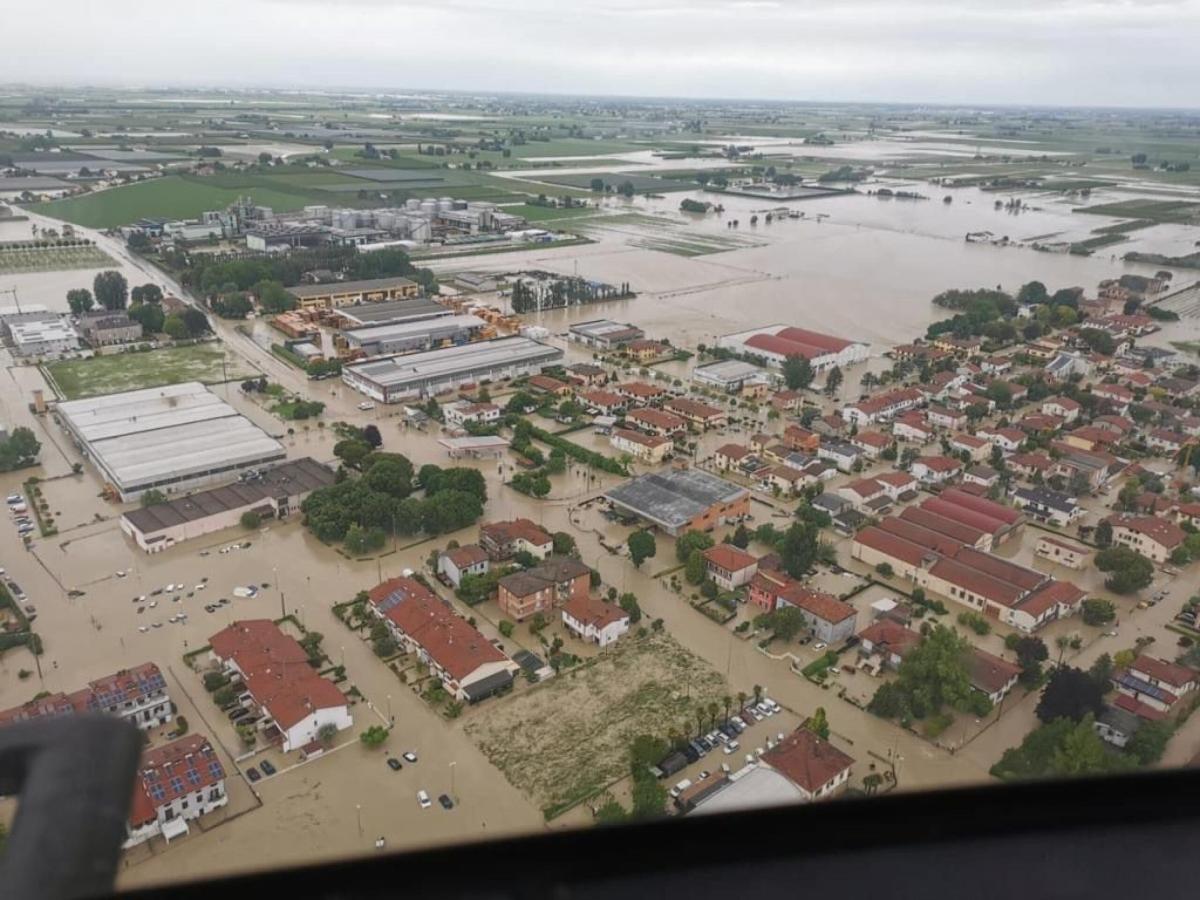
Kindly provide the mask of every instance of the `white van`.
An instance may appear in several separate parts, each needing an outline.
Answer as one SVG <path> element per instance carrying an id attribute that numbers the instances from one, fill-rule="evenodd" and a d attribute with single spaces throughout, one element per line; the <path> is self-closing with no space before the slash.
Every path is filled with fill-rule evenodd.
<path id="1" fill-rule="evenodd" d="M 370 401 L 365 401 L 358 404 L 357 408 L 361 411 L 369 411 L 375 409 L 375 403 Z"/>
<path id="2" fill-rule="evenodd" d="M 431 807 L 431 801 L 428 794 L 425 790 L 419 790 L 417 795 L 418 802 L 421 809 L 427 809 Z"/>
<path id="3" fill-rule="evenodd" d="M 679 797 L 681 793 L 691 787 L 693 783 L 690 779 L 685 778 L 675 785 L 669 792 L 670 796 L 674 799 Z"/>

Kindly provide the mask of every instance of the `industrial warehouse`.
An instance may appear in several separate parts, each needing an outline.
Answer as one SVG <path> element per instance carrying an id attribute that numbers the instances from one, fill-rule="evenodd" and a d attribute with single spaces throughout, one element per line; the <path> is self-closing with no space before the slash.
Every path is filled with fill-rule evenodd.
<path id="1" fill-rule="evenodd" d="M 422 396 L 428 396 L 480 381 L 505 379 L 538 372 L 545 366 L 558 363 L 564 355 L 561 350 L 521 336 L 512 336 L 420 352 L 348 366 L 343 370 L 342 379 L 351 387 L 380 402 L 391 403 Z"/>
<path id="2" fill-rule="evenodd" d="M 287 457 L 283 446 L 197 381 L 59 403 L 57 408 L 58 420 L 84 454 L 99 470 L 108 487 L 124 501 L 136 500 L 149 489 L 177 493 L 226 481 L 245 470 L 260 467 Z"/>
<path id="3" fill-rule="evenodd" d="M 120 519 L 121 530 L 134 540 L 142 550 L 151 553 L 167 549 L 179 542 L 238 525 L 245 513 L 254 513 L 261 518 L 286 518 L 314 490 L 334 483 L 336 476 L 330 468 L 310 458 L 306 457 L 283 463 L 273 468 L 246 474 L 237 483 L 125 512 Z"/>
<path id="4" fill-rule="evenodd" d="M 869 345 L 805 329 L 776 324 L 723 336 L 718 339 L 716 346 L 752 357 L 761 357 L 769 367 L 780 368 L 789 357 L 800 357 L 807 359 L 815 372 L 822 372 L 835 366 L 842 367 L 867 361 L 869 353 Z"/>
<path id="5" fill-rule="evenodd" d="M 393 277 L 387 278 L 293 286 L 287 290 L 296 300 L 301 309 L 334 309 L 354 304 L 417 297 L 421 288 L 417 283 L 407 278 Z"/>
<path id="6" fill-rule="evenodd" d="M 350 351 L 369 357 L 428 350 L 448 344 L 463 344 L 475 339 L 488 327 L 486 322 L 474 315 L 462 314 L 384 324 L 342 331 L 342 335 Z"/>
<path id="7" fill-rule="evenodd" d="M 649 473 L 630 480 L 606 492 L 604 496 L 615 508 L 656 525 L 669 535 L 676 536 L 690 530 L 707 531 L 718 525 L 739 521 L 749 515 L 749 491 L 718 477 L 694 468 L 672 468 L 659 472 Z"/>

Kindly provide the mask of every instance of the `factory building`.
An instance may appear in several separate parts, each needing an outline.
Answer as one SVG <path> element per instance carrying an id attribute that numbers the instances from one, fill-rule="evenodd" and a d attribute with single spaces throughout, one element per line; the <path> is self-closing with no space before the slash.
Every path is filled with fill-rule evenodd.
<path id="1" fill-rule="evenodd" d="M 718 337 L 717 346 L 742 354 L 762 358 L 769 367 L 780 368 L 788 358 L 796 356 L 807 359 L 815 372 L 822 372 L 835 366 L 844 367 L 867 360 L 869 353 L 868 345 L 805 329 L 776 324 Z"/>
<path id="2" fill-rule="evenodd" d="M 478 338 L 487 327 L 487 323 L 475 315 L 445 315 L 437 318 L 379 325 L 342 331 L 342 335 L 350 351 L 369 357 L 428 350 L 449 345 L 463 344 Z"/>
<path id="3" fill-rule="evenodd" d="M 245 470 L 258 468 L 286 458 L 285 447 L 197 381 L 64 402 L 57 405 L 57 418 L 87 459 L 94 464 L 109 487 L 125 502 L 135 500 L 152 488 L 170 495 L 229 481 Z"/>
<path id="4" fill-rule="evenodd" d="M 302 309 L 335 309 L 355 304 L 417 297 L 421 291 L 417 282 L 401 277 L 386 278 L 294 286 L 287 289 Z"/>
<path id="5" fill-rule="evenodd" d="M 341 376 L 348 385 L 377 401 L 391 403 L 413 398 L 430 396 L 468 384 L 539 373 L 543 367 L 557 363 L 563 358 L 563 351 L 522 336 L 513 336 L 448 347 L 362 363 L 345 367 Z"/>

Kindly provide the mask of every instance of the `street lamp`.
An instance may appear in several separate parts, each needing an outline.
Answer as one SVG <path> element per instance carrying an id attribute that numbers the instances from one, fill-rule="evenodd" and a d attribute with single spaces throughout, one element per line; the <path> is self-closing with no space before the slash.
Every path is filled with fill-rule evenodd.
<path id="1" fill-rule="evenodd" d="M 362 822 L 361 817 L 361 807 L 360 803 L 355 805 L 356 810 L 357 822 L 359 835 L 362 836 L 363 832 Z"/>
<path id="2" fill-rule="evenodd" d="M 456 764 L 455 760 L 449 763 L 450 777 L 450 796 L 457 801 L 457 797 L 455 793 L 454 783 Z"/>
<path id="3" fill-rule="evenodd" d="M 387 693 L 386 697 L 387 703 L 387 711 L 389 722 L 389 724 L 394 723 L 391 708 L 391 695 Z"/>

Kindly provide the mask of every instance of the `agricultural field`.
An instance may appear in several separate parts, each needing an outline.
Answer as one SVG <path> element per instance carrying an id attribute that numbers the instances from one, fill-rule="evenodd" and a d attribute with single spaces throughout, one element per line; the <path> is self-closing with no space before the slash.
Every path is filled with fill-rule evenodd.
<path id="1" fill-rule="evenodd" d="M 629 181 L 633 186 L 633 190 L 638 193 L 654 193 L 695 189 L 695 185 L 675 179 L 668 179 L 628 173 L 606 172 L 585 174 L 537 175 L 537 182 L 580 189 L 590 189 L 594 179 L 601 179 L 606 186 L 615 190 L 621 185 Z"/>
<path id="2" fill-rule="evenodd" d="M 140 352 L 120 353 L 81 359 L 64 360 L 47 363 L 43 368 L 58 387 L 64 399 L 71 400 L 119 392 L 192 381 L 213 384 L 226 380 L 243 379 L 259 373 L 251 369 L 235 354 L 225 354 L 223 344 L 215 342 Z"/>
<path id="3" fill-rule="evenodd" d="M 530 796 L 548 817 L 592 796 L 629 773 L 628 752 L 632 739 L 643 734 L 665 736 L 668 729 L 694 730 L 696 708 L 720 701 L 728 689 L 723 677 L 664 632 L 649 632 L 644 637 L 626 636 L 611 650 L 584 665 L 504 700 L 489 703 L 468 718 L 466 732 L 512 784 Z"/>
<path id="4" fill-rule="evenodd" d="M 1191 223 L 1200 219 L 1200 204 L 1180 201 L 1172 201 L 1141 198 L 1086 207 L 1074 210 L 1081 213 L 1139 219 L 1152 223 Z"/>
<path id="5" fill-rule="evenodd" d="M 38 273 L 82 269 L 98 269 L 115 265 L 115 261 L 107 254 L 95 246 L 12 247 L 0 247 L 0 274 Z"/>

